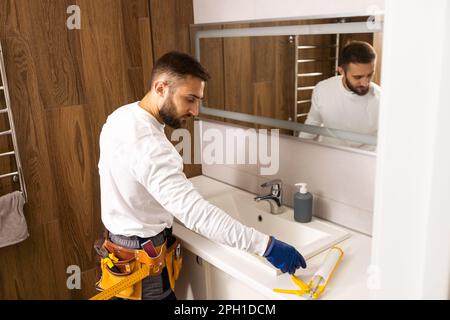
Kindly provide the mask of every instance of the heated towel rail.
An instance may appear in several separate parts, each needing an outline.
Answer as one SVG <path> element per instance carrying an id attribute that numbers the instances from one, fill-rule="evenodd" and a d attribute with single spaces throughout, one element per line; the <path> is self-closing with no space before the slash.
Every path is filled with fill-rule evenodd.
<path id="1" fill-rule="evenodd" d="M 27 201 L 27 195 L 23 173 L 21 164 L 14 123 L 10 102 L 5 66 L 2 47 L 0 42 L 0 76 L 1 80 L 0 85 L 0 117 L 4 117 L 6 115 L 9 126 L 9 129 L 5 131 L 0 131 L 0 136 L 8 136 L 12 139 L 13 150 L 1 153 L 0 154 L 0 158 L 5 157 L 14 157 L 16 166 L 16 170 L 4 173 L 0 171 L 0 179 L 5 179 L 9 178 L 16 182 L 20 182 L 20 190 L 24 197 L 25 201 Z"/>
<path id="2" fill-rule="evenodd" d="M 311 98 L 312 92 L 315 86 L 299 86 L 299 78 L 314 78 L 319 77 L 337 75 L 338 60 L 339 52 L 339 34 L 335 34 L 335 43 L 327 45 L 304 45 L 300 43 L 300 35 L 295 35 L 295 90 L 294 97 L 295 95 L 294 116 L 294 121 L 298 122 L 299 118 L 308 116 L 308 112 L 301 113 L 300 110 L 309 110 L 311 103 Z M 316 49 L 329 49 L 335 49 L 335 53 L 334 57 L 322 57 L 318 59 L 302 58 L 301 52 L 305 52 Z M 322 70 L 309 71 L 307 72 L 303 71 L 302 65 L 320 62 L 334 62 L 333 67 L 329 72 L 325 72 Z M 300 92 L 304 92 L 308 93 L 308 98 L 300 99 Z M 309 107 L 305 108 L 300 106 L 308 105 Z"/>

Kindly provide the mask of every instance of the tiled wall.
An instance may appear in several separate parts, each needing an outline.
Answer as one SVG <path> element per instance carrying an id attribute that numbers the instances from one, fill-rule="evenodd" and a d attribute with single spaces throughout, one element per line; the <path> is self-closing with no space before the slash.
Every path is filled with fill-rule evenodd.
<path id="1" fill-rule="evenodd" d="M 278 173 L 272 176 L 260 176 L 260 164 L 246 165 L 202 164 L 202 173 L 208 176 L 254 193 L 262 194 L 271 191 L 259 187 L 262 183 L 274 178 L 279 178 L 283 180 L 284 200 L 285 205 L 292 207 L 293 201 L 293 195 L 296 191 L 294 184 L 298 182 L 308 183 L 309 190 L 314 196 L 314 215 L 366 234 L 371 234 L 373 209 L 375 166 L 376 159 L 374 155 L 363 151 L 359 152 L 325 146 L 314 143 L 303 142 L 296 138 L 282 135 L 280 137 L 279 168 Z M 225 130 L 236 129 L 236 127 L 217 122 L 199 121 L 200 133 L 212 128 L 220 130 L 225 137 Z"/>

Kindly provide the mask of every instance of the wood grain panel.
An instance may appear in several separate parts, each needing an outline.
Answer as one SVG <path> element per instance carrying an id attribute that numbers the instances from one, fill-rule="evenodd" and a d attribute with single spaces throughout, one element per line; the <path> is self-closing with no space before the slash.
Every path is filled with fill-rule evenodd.
<path id="1" fill-rule="evenodd" d="M 144 96 L 145 92 L 144 85 L 145 82 L 144 77 L 143 67 L 131 67 L 133 68 L 128 68 L 128 72 L 127 72 L 131 89 L 130 95 L 134 98 L 130 98 L 130 100 L 136 100 L 134 101 L 140 100 L 140 98 Z"/>
<path id="2" fill-rule="evenodd" d="M 208 71 L 211 77 L 211 79 L 206 83 L 204 93 L 204 98 L 203 102 L 205 106 L 217 109 L 225 110 L 224 81 L 224 74 L 223 39 L 219 38 L 208 38 L 206 39 L 201 39 L 200 44 L 200 51 L 201 55 L 200 60 L 202 64 Z M 222 117 L 208 116 L 202 116 L 204 117 L 215 120 L 224 122 L 226 120 Z M 191 35 L 191 41 L 195 40 Z"/>
<path id="3" fill-rule="evenodd" d="M 254 114 L 252 99 L 251 93 L 252 91 L 252 72 L 251 39 L 247 37 L 243 38 L 224 38 L 224 72 L 225 109 L 229 111 L 243 112 L 249 114 Z M 240 25 L 240 27 L 248 27 L 248 25 Z"/>
<path id="4" fill-rule="evenodd" d="M 149 11 L 149 3 L 145 0 L 121 0 L 121 4 L 123 25 L 123 34 L 126 35 L 124 38 L 127 56 L 126 62 L 127 60 L 130 67 L 142 67 L 142 62 L 141 55 L 143 48 L 150 46 L 151 50 L 151 35 L 146 39 L 141 38 L 142 22 L 147 25 L 149 32 L 150 30 Z"/>
<path id="5" fill-rule="evenodd" d="M 4 248 L 4 254 L 8 255 L 9 261 L 6 267 L 0 268 L 0 278 L 4 279 L 9 278 L 8 285 L 5 289 L 0 292 L 0 299 L 69 299 L 69 294 L 66 284 L 66 271 L 67 267 L 64 261 L 64 254 L 61 243 L 61 231 L 58 221 L 55 220 L 49 223 L 35 227 L 29 229 L 31 237 L 24 242 L 18 244 L 12 247 Z"/>
<path id="6" fill-rule="evenodd" d="M 39 58 L 39 62 L 36 66 L 36 76 L 40 84 L 39 91 L 45 108 L 81 104 L 85 102 L 79 65 L 79 49 L 78 32 L 69 30 L 66 25 L 67 14 L 66 10 L 73 2 L 69 0 L 42 0 L 38 1 L 20 0 L 15 0 L 11 2 L 16 6 L 20 23 L 19 30 L 28 44 L 33 57 Z"/>
<path id="7" fill-rule="evenodd" d="M 91 130 L 85 113 L 88 108 L 84 106 L 75 106 L 68 108 L 59 108 L 47 112 L 47 133 L 53 174 L 57 177 L 56 185 L 58 189 L 58 207 L 63 233 L 64 255 L 69 264 L 74 264 L 80 266 L 82 270 L 92 268 L 95 262 L 93 258 L 93 241 L 100 232 L 101 228 L 100 212 L 95 212 L 92 199 L 93 191 L 93 179 L 97 177 L 96 170 L 96 165 L 92 156 L 93 152 L 92 138 L 89 134 Z"/>
<path id="8" fill-rule="evenodd" d="M 270 37 L 237 38 L 224 39 L 224 72 L 225 76 L 224 85 L 226 108 L 235 111 L 288 120 L 292 106 L 294 80 L 292 70 L 288 73 L 289 68 L 293 68 L 293 49 L 287 37 Z M 252 89 L 267 87 L 269 82 L 272 89 L 270 93 L 264 94 L 267 104 L 261 101 L 261 91 L 257 93 Z M 232 26 L 235 27 L 250 27 L 246 23 Z M 259 99 L 259 103 L 254 102 Z M 257 105 L 260 109 L 256 110 Z"/>
<path id="9" fill-rule="evenodd" d="M 251 82 L 271 81 L 274 79 L 275 69 L 275 54 L 278 37 L 273 37 L 266 36 L 262 37 L 250 37 L 250 50 L 251 60 L 250 66 L 252 70 L 251 77 Z"/>
<path id="10" fill-rule="evenodd" d="M 84 300 L 88 298 L 92 297 L 98 293 L 99 293 L 95 288 L 95 284 L 100 278 L 101 273 L 99 268 L 92 268 L 92 269 L 81 272 L 81 286 L 82 290 L 70 290 L 71 299 L 78 300 Z"/>
<path id="11" fill-rule="evenodd" d="M 383 33 L 375 33 L 373 39 L 373 46 L 375 50 L 377 53 L 377 61 L 375 75 L 373 80 L 376 84 L 381 85 L 381 69 L 382 63 L 383 37 Z"/>
<path id="12" fill-rule="evenodd" d="M 85 89 L 86 98 L 92 108 L 89 110 L 93 135 L 98 139 L 102 125 L 105 123 L 107 116 L 120 106 L 130 102 L 131 88 L 127 81 L 128 75 L 127 65 L 122 23 L 121 3 L 117 1 L 98 0 L 94 1 L 86 0 L 78 0 L 83 14 L 82 26 L 80 32 L 82 59 L 84 74 L 84 83 L 88 84 Z M 95 155 L 98 160 L 98 148 L 96 148 Z"/>
<path id="13" fill-rule="evenodd" d="M 275 74 L 273 78 L 275 86 L 275 108 L 275 116 L 277 119 L 288 120 L 294 113 L 294 104 L 291 103 L 294 99 L 294 90 L 288 90 L 295 87 L 295 74 L 291 72 L 295 69 L 295 52 L 293 48 L 296 44 L 289 42 L 289 37 L 277 37 L 275 45 Z"/>
<path id="14" fill-rule="evenodd" d="M 127 101 L 135 101 L 141 98 L 145 93 L 145 88 L 143 82 L 147 72 L 144 72 L 142 68 L 143 64 L 142 59 L 142 54 L 143 50 L 151 50 L 151 37 L 149 15 L 149 5 L 147 0 L 121 0 L 122 24 L 123 32 L 122 32 L 125 43 L 124 51 L 126 55 L 124 59 L 128 73 L 128 84 L 132 90 L 128 90 L 128 94 Z M 146 35 L 142 35 L 142 23 L 147 24 L 148 32 Z"/>
<path id="15" fill-rule="evenodd" d="M 151 72 L 153 68 L 153 56 L 151 40 L 150 18 L 139 18 L 139 37 L 141 45 L 141 61 L 143 76 L 143 89 L 142 96 L 146 94 L 151 88 Z"/>
<path id="16" fill-rule="evenodd" d="M 192 1 L 186 0 L 150 0 L 151 23 L 153 46 L 153 51 L 155 60 L 162 56 L 165 53 L 169 51 L 174 50 L 186 52 L 190 52 L 190 46 L 189 25 L 194 22 L 193 15 L 193 5 Z"/>
<path id="17" fill-rule="evenodd" d="M 224 109 L 225 105 L 225 100 L 223 86 L 224 88 L 224 75 L 223 71 L 224 69 L 223 62 L 224 64 L 223 51 L 223 39 L 217 38 L 209 38 L 200 40 L 201 54 L 200 60 L 202 64 L 208 71 L 211 77 L 205 87 L 204 102 L 206 106 L 218 109 Z"/>
<path id="18" fill-rule="evenodd" d="M 19 299 L 20 293 L 18 289 L 18 284 L 21 280 L 20 275 L 18 277 L 16 263 L 17 265 L 17 257 L 16 259 L 17 247 L 15 246 L 11 246 L 0 249 L 0 258 L 2 258 L 2 263 L 0 269 L 0 300 L 13 299 Z"/>
<path id="19" fill-rule="evenodd" d="M 252 103 L 255 116 L 256 115 L 262 115 L 274 118 L 276 115 L 275 101 L 275 97 L 272 93 L 274 92 L 274 85 L 273 81 L 261 81 L 253 83 L 253 87 L 252 89 L 253 95 L 253 99 Z"/>

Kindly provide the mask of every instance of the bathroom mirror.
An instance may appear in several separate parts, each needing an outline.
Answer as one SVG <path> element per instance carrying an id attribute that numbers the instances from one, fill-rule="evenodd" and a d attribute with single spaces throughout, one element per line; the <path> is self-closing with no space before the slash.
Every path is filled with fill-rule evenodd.
<path id="1" fill-rule="evenodd" d="M 208 70 L 212 77 L 205 88 L 205 96 L 200 113 L 201 117 L 259 128 L 279 128 L 281 133 L 312 141 L 372 151 L 376 150 L 377 112 L 375 117 L 371 114 L 371 122 L 366 129 L 360 125 L 358 130 L 351 131 L 346 128 L 327 127 L 323 124 L 317 125 L 304 124 L 310 111 L 313 90 L 318 83 L 329 78 L 339 76 L 337 71 L 341 51 L 344 45 L 353 40 L 365 41 L 373 46 L 377 54 L 373 83 L 380 85 L 382 30 L 382 17 L 354 16 L 344 18 L 308 19 L 284 21 L 268 21 L 253 23 L 240 23 L 192 25 L 191 30 L 193 49 L 197 57 Z M 342 117 L 349 116 L 342 113 Z"/>

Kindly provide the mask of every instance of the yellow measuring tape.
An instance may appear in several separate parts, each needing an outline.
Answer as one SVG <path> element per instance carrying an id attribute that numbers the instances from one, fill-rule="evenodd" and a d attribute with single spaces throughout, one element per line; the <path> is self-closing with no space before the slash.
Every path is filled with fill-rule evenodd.
<path id="1" fill-rule="evenodd" d="M 121 281 L 107 289 L 89 299 L 90 300 L 108 300 L 112 298 L 127 288 L 142 280 L 150 275 L 150 266 L 143 264 L 141 269 L 126 277 Z"/>

